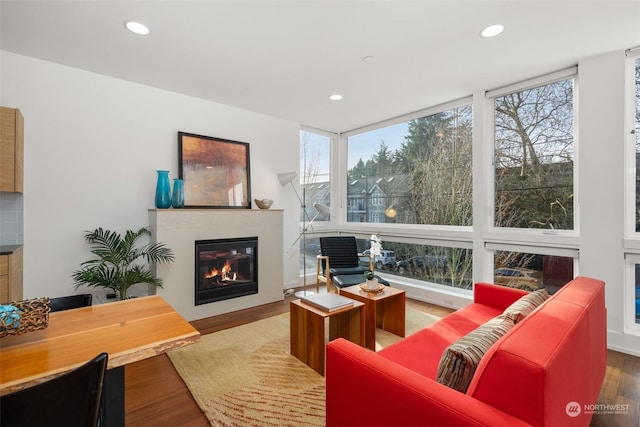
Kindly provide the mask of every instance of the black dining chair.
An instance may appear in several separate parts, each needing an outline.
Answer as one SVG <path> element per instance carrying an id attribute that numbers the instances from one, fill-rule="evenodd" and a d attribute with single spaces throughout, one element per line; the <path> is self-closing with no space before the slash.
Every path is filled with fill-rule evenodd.
<path id="1" fill-rule="evenodd" d="M 53 312 L 76 308 L 84 307 L 92 305 L 92 294 L 79 294 L 75 295 L 50 298 L 50 311 Z"/>
<path id="2" fill-rule="evenodd" d="M 76 427 L 97 427 L 104 378 L 108 359 L 107 353 L 101 353 L 92 360 L 81 366 L 48 381 L 0 397 L 0 426 L 5 427 L 22 427 L 26 426 L 35 427 L 45 426 Z"/>

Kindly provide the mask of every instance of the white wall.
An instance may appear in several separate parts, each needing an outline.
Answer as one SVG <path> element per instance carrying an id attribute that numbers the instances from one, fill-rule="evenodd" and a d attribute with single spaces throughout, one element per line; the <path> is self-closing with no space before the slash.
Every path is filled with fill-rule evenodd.
<path id="1" fill-rule="evenodd" d="M 595 277 L 605 281 L 608 330 L 608 347 L 640 356 L 640 337 L 624 334 L 623 309 L 624 287 L 624 199 L 625 111 L 625 55 L 624 50 L 580 61 L 579 66 L 579 124 L 579 144 L 578 148 L 580 217 L 580 275 Z"/>
<path id="2" fill-rule="evenodd" d="M 148 209 L 154 207 L 156 169 L 170 169 L 172 179 L 178 176 L 177 131 L 183 131 L 250 143 L 252 198 L 273 198 L 275 208 L 285 209 L 284 236 L 285 247 L 296 239 L 298 229 L 297 216 L 299 207 L 295 195 L 290 188 L 282 188 L 277 179 L 277 172 L 299 170 L 299 125 L 292 122 L 47 62 L 0 51 L 0 105 L 21 109 L 25 120 L 24 265 L 24 298 L 74 294 L 70 276 L 80 263 L 90 258 L 83 231 L 102 227 L 120 231 L 149 225 Z M 283 289 L 299 282 L 297 255 L 294 261 L 285 263 Z"/>

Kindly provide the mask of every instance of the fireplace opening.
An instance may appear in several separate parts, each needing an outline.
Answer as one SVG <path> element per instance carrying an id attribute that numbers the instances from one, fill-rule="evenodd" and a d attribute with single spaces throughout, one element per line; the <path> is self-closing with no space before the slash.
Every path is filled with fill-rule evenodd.
<path id="1" fill-rule="evenodd" d="M 196 262 L 195 271 L 195 305 L 199 305 L 258 293 L 257 266 L 257 237 L 204 240 L 195 242 L 195 258 Z"/>

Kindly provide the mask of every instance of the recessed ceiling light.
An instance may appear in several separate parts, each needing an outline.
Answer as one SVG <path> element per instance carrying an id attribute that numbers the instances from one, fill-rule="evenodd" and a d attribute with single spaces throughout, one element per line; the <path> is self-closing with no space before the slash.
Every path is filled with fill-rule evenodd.
<path id="1" fill-rule="evenodd" d="M 141 35 L 148 35 L 150 32 L 149 28 L 143 24 L 138 22 L 132 21 L 125 21 L 124 26 L 130 31 L 136 34 Z"/>
<path id="2" fill-rule="evenodd" d="M 342 95 L 338 94 L 334 94 L 329 96 L 329 99 L 335 101 L 341 100 L 343 98 Z"/>
<path id="3" fill-rule="evenodd" d="M 481 33 L 482 37 L 483 37 L 487 38 L 496 36 L 503 32 L 505 26 L 498 24 L 494 25 L 492 25 L 485 28 Z"/>

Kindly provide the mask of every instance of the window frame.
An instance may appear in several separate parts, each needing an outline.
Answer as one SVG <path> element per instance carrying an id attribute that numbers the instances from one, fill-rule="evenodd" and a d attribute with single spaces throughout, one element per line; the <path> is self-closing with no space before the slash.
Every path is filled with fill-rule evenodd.
<path id="1" fill-rule="evenodd" d="M 625 228 L 625 249 L 635 250 L 640 251 L 640 231 L 636 231 L 636 173 L 637 175 L 636 164 L 635 105 L 635 65 L 636 61 L 640 61 L 640 48 L 626 51 L 627 55 L 626 74 L 625 88 L 627 88 L 625 100 L 625 210 L 624 214 Z"/>
<path id="2" fill-rule="evenodd" d="M 625 81 L 626 94 L 625 101 L 625 140 L 624 215 L 624 227 L 625 231 L 624 246 L 624 280 L 623 303 L 623 332 L 635 336 L 640 336 L 640 323 L 636 323 L 635 318 L 636 313 L 635 304 L 635 264 L 640 264 L 640 231 L 636 231 L 636 173 L 636 146 L 635 123 L 636 104 L 635 75 L 636 61 L 640 61 L 640 47 L 626 51 L 627 59 Z"/>
<path id="3" fill-rule="evenodd" d="M 487 229 L 483 234 L 484 244 L 523 244 L 527 246 L 577 249 L 579 245 L 580 216 L 579 205 L 579 137 L 578 133 L 579 125 L 578 99 L 579 93 L 579 76 L 577 67 L 572 67 L 555 72 L 486 92 L 485 97 L 487 141 L 491 141 L 492 146 L 488 152 L 488 172 L 489 176 L 485 177 L 489 183 L 486 202 L 489 209 Z M 495 99 L 502 96 L 550 84 L 567 79 L 573 79 L 573 160 L 574 164 L 573 173 L 573 199 L 574 225 L 572 230 L 501 227 L 495 227 L 495 200 L 496 196 L 495 169 Z"/>
<path id="4" fill-rule="evenodd" d="M 358 128 L 339 134 L 341 157 L 340 167 L 341 177 L 341 185 L 340 201 L 348 200 L 346 176 L 348 169 L 348 138 L 357 135 L 407 122 L 427 116 L 433 115 L 467 105 L 471 107 L 472 111 L 472 121 L 475 117 L 473 110 L 474 106 L 473 99 L 473 95 L 472 95 L 440 104 L 390 119 L 378 122 Z M 445 233 L 451 230 L 455 235 L 457 231 L 471 232 L 473 226 L 455 226 L 432 224 L 412 224 L 390 223 L 358 222 L 348 222 L 346 208 L 340 214 L 339 227 L 347 229 L 358 229 L 375 227 L 377 229 L 387 229 L 394 230 L 409 229 L 413 226 L 420 226 L 420 230 L 445 230 Z M 472 151 L 474 148 L 473 135 L 472 137 Z"/>
<path id="5" fill-rule="evenodd" d="M 624 333 L 637 336 L 640 336 L 640 323 L 635 323 L 635 317 L 636 313 L 635 306 L 635 265 L 640 263 L 640 254 L 635 253 L 633 254 L 627 253 L 625 257 L 624 278 L 623 315 L 624 320 L 623 325 L 623 329 Z"/>

